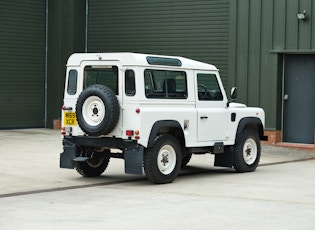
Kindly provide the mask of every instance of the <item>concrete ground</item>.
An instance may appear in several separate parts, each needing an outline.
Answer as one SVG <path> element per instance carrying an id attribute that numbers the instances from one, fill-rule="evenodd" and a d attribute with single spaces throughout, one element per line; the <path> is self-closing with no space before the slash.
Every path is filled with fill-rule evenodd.
<path id="1" fill-rule="evenodd" d="M 0 130 L 0 229 L 83 229 L 90 228 L 123 229 L 282 229 L 315 229 L 315 184 L 313 178 L 315 174 L 315 150 L 303 150 L 263 145 L 260 165 L 255 172 L 242 174 L 236 173 L 231 169 L 213 167 L 213 157 L 209 155 L 194 155 L 187 168 L 181 171 L 180 175 L 173 183 L 164 185 L 153 185 L 142 176 L 124 175 L 124 165 L 121 159 L 112 159 L 107 170 L 100 178 L 83 178 L 73 170 L 59 169 L 59 155 L 62 150 L 60 131 L 44 129 L 26 129 L 24 130 Z"/>

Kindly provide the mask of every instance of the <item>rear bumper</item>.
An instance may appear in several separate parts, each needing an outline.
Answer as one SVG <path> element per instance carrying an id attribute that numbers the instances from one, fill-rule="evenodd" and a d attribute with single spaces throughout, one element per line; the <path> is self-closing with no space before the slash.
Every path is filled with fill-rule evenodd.
<path id="1" fill-rule="evenodd" d="M 135 141 L 131 140 L 125 140 L 117 138 L 99 137 L 93 137 L 79 136 L 75 137 L 71 136 L 65 136 L 63 140 L 63 151 L 60 155 L 60 168 L 64 168 L 75 169 L 75 163 L 73 159 L 80 156 L 82 151 L 87 148 L 98 149 L 105 147 L 111 149 L 118 149 L 122 150 L 121 158 L 125 159 L 125 173 L 142 175 L 142 167 L 143 163 L 144 147 L 140 145 Z"/>

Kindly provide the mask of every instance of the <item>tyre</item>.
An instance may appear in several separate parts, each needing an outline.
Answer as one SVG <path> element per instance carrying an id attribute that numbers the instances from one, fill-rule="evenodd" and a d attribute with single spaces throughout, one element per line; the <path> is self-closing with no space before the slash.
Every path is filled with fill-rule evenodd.
<path id="1" fill-rule="evenodd" d="M 157 139 L 151 148 L 147 149 L 144 158 L 144 170 L 147 178 L 152 182 L 158 184 L 163 184 L 172 182 L 177 176 L 181 167 L 181 163 L 182 159 L 180 146 L 176 138 L 168 134 L 164 134 Z"/>
<path id="2" fill-rule="evenodd" d="M 181 151 L 182 157 L 181 168 L 185 167 L 189 162 L 192 156 L 192 155 L 191 151 L 187 148 L 182 148 Z"/>
<path id="3" fill-rule="evenodd" d="M 244 130 L 243 132 L 238 135 L 236 142 L 234 146 L 233 155 L 233 164 L 235 171 L 240 172 L 250 172 L 255 171 L 258 165 L 260 158 L 261 152 L 261 148 L 258 133 L 254 130 Z"/>
<path id="4" fill-rule="evenodd" d="M 93 177 L 100 176 L 106 169 L 109 163 L 110 157 L 109 153 L 110 153 L 108 149 L 104 152 L 96 152 L 92 150 L 84 150 L 84 152 L 83 156 L 87 157 L 91 157 L 90 159 L 84 162 L 77 162 L 75 163 L 75 167 L 78 173 L 85 177 Z"/>
<path id="5" fill-rule="evenodd" d="M 103 85 L 91 85 L 82 91 L 78 98 L 76 106 L 76 114 L 78 123 L 81 129 L 87 134 L 92 136 L 96 136 L 105 135 L 111 132 L 115 128 L 117 124 L 119 119 L 120 109 L 118 101 L 116 96 L 113 91 L 109 88 Z"/>

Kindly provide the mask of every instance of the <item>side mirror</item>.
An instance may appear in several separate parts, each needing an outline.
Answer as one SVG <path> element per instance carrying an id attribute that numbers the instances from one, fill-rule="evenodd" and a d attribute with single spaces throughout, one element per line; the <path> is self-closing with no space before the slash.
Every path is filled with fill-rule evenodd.
<path id="1" fill-rule="evenodd" d="M 237 88 L 235 87 L 234 86 L 231 90 L 231 96 L 230 94 L 231 100 L 230 99 L 227 103 L 227 107 L 229 107 L 229 104 L 232 102 L 236 101 L 237 95 Z"/>
<path id="2" fill-rule="evenodd" d="M 231 90 L 231 101 L 235 101 L 237 98 L 237 88 L 235 87 L 234 86 Z"/>

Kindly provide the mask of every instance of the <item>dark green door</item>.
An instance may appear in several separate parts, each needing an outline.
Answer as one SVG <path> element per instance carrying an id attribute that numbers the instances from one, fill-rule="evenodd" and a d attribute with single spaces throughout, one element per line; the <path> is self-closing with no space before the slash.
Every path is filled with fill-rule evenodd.
<path id="1" fill-rule="evenodd" d="M 283 109 L 283 141 L 286 142 L 299 143 L 314 144 L 315 114 L 315 55 L 285 55 L 284 61 L 285 65 L 284 72 L 284 86 Z"/>

